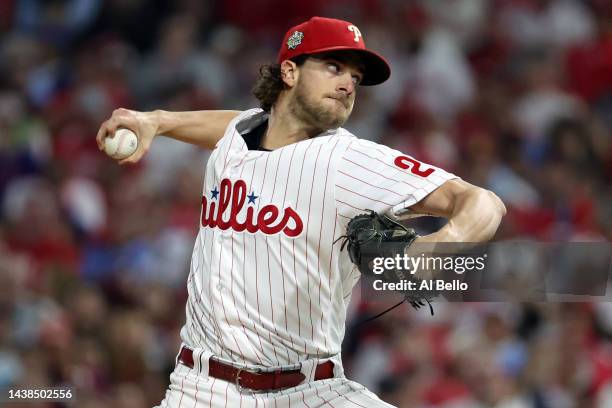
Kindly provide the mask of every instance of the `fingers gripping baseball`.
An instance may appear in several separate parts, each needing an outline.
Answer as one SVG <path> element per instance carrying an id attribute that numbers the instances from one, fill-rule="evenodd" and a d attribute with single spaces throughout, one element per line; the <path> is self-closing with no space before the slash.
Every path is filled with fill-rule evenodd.
<path id="1" fill-rule="evenodd" d="M 147 152 L 155 135 L 157 134 L 158 126 L 156 115 L 152 112 L 142 112 L 120 108 L 113 111 L 112 116 L 102 124 L 97 134 L 96 139 L 98 147 L 102 152 L 105 148 L 105 139 L 114 136 L 116 131 L 120 128 L 125 128 L 134 132 L 137 136 L 138 142 L 136 151 L 128 157 L 118 160 L 119 164 L 134 163 L 138 162 Z"/>

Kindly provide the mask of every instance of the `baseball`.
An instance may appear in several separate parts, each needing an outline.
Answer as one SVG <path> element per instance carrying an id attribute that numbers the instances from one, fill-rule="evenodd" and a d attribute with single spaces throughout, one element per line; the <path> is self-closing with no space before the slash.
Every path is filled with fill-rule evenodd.
<path id="1" fill-rule="evenodd" d="M 137 150 L 138 142 L 137 135 L 132 131 L 125 128 L 120 128 L 115 133 L 113 137 L 107 137 L 105 140 L 105 150 L 106 154 L 114 159 L 118 159 L 119 160 L 124 159 L 132 155 Z"/>

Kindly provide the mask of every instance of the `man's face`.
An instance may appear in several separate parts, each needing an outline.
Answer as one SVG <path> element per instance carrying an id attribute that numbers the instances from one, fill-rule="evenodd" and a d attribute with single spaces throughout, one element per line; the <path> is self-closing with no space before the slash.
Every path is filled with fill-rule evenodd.
<path id="1" fill-rule="evenodd" d="M 290 102 L 290 108 L 293 114 L 301 120 L 313 127 L 323 130 L 338 128 L 345 123 L 352 111 L 355 99 L 356 89 L 363 77 L 363 70 L 360 66 L 357 58 L 349 53 L 328 53 L 309 57 L 299 69 L 299 76 L 293 91 L 293 97 Z"/>

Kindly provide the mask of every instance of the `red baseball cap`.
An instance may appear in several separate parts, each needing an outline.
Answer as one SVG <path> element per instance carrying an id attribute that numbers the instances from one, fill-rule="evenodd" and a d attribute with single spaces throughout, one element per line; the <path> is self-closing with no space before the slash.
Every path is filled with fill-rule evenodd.
<path id="1" fill-rule="evenodd" d="M 351 50 L 356 52 L 364 65 L 365 70 L 361 85 L 377 85 L 387 80 L 390 76 L 390 68 L 388 63 L 382 56 L 366 48 L 362 35 L 358 28 L 350 22 L 341 20 L 321 17 L 312 17 L 310 20 L 295 26 L 288 30 L 284 37 L 278 56 L 278 63 L 305 54 L 312 54 L 330 51 Z"/>

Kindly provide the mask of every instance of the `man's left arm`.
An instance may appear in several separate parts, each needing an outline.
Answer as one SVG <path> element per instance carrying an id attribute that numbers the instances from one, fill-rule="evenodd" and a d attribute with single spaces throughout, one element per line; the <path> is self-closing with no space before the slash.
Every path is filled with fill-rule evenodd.
<path id="1" fill-rule="evenodd" d="M 506 213 L 506 209 L 502 201 L 491 191 L 475 186 L 460 179 L 453 179 L 447 181 L 420 201 L 410 207 L 410 212 L 444 217 L 448 219 L 447 224 L 439 230 L 431 234 L 419 237 L 415 242 L 486 242 L 493 237 L 499 226 L 502 218 Z"/>

